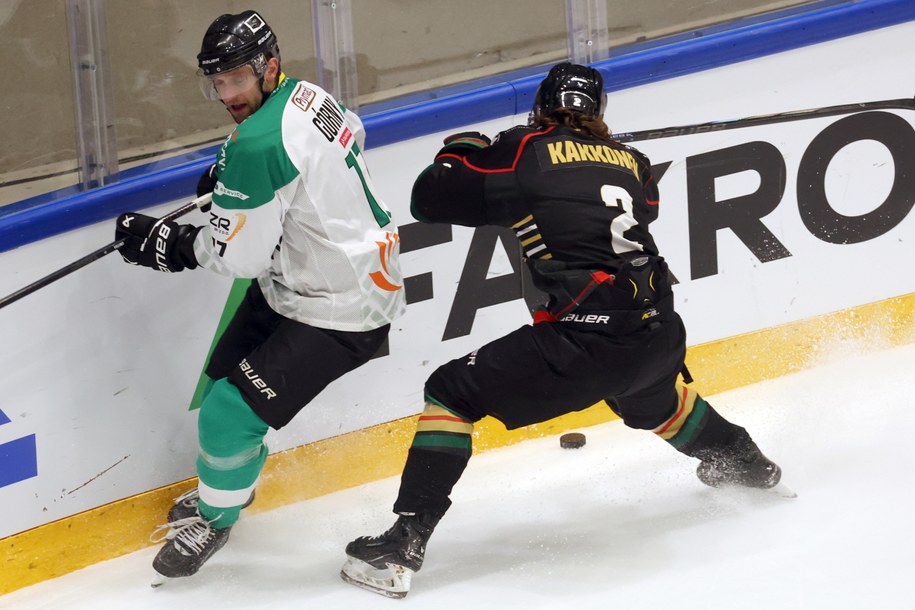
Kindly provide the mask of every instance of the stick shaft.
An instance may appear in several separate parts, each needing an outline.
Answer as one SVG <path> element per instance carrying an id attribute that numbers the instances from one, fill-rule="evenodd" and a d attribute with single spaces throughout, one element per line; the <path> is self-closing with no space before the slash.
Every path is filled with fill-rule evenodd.
<path id="1" fill-rule="evenodd" d="M 853 113 L 862 111 L 884 109 L 915 109 L 915 98 L 903 98 L 899 99 L 847 104 L 811 109 L 755 116 L 730 120 L 717 121 L 623 133 L 612 134 L 613 140 L 623 143 L 706 133 L 731 129 L 751 127 L 786 122 Z"/>
<path id="2" fill-rule="evenodd" d="M 115 251 L 125 243 L 124 238 L 110 243 L 86 255 L 34 282 L 0 299 L 0 309 L 26 296 Z M 212 197 L 209 193 L 188 203 L 164 216 L 163 219 L 170 221 L 174 220 L 210 202 Z"/>

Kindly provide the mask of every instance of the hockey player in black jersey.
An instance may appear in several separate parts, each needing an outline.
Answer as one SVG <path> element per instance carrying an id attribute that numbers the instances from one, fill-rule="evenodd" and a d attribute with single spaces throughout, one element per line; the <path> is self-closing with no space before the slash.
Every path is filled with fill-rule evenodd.
<path id="1" fill-rule="evenodd" d="M 658 215 L 659 195 L 647 158 L 637 150 L 613 141 L 603 120 L 605 101 L 601 74 L 588 67 L 563 62 L 553 67 L 538 89 L 528 125 L 504 131 L 492 142 L 484 135 L 472 131 L 449 136 L 431 164 L 415 181 L 410 208 L 419 221 L 473 226 L 494 225 L 513 228 L 520 242 L 535 285 L 549 296 L 548 304 L 534 314 L 534 322 L 438 368 L 425 383 L 425 405 L 405 466 L 394 510 L 398 517 L 394 525 L 380 536 L 359 538 L 346 546 L 347 560 L 340 575 L 346 581 L 395 598 L 408 593 L 412 574 L 422 567 L 427 540 L 451 503 L 449 496 L 470 459 L 473 424 L 488 414 L 512 429 L 544 421 L 605 400 L 629 427 L 652 431 L 682 453 L 700 459 L 696 475 L 709 486 L 732 484 L 768 489 L 779 483 L 781 469 L 762 454 L 745 429 L 727 421 L 693 390 L 678 380 L 685 367 L 686 333 L 674 306 L 668 270 L 647 227 Z"/>

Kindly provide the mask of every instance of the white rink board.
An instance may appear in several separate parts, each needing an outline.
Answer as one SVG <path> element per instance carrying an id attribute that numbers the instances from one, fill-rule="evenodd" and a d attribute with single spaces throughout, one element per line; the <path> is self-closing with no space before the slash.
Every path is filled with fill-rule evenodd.
<path id="1" fill-rule="evenodd" d="M 0 427 L 0 444 L 33 433 L 37 441 L 38 476 L 0 488 L 0 538 L 194 475 L 196 444 L 195 413 L 187 410 L 232 281 L 202 270 L 170 276 L 124 265 L 115 253 L 0 311 L 1 409 L 12 421 Z M 679 281 L 675 300 L 690 332 L 690 344 L 703 343 L 915 291 L 915 277 L 904 269 L 915 257 L 915 214 L 911 213 L 912 198 L 895 204 L 910 211 L 896 226 L 860 243 L 841 245 L 818 240 L 802 223 L 796 194 L 800 161 L 818 135 L 839 117 L 637 143 L 655 164 L 672 162 L 660 183 L 662 211 L 652 230 Z M 764 58 L 610 94 L 607 119 L 614 130 L 629 131 L 829 105 L 913 96 L 915 83 L 907 79 L 915 62 L 915 24 L 910 23 Z M 476 311 L 470 333 L 443 341 L 475 231 L 456 226 L 449 240 L 403 254 L 404 276 L 431 274 L 432 298 L 413 303 L 391 332 L 390 353 L 333 384 L 280 433 L 270 432 L 267 440 L 274 452 L 420 412 L 423 382 L 436 365 L 462 355 L 530 319 L 520 298 Z M 786 190 L 774 209 L 759 221 L 792 255 L 762 263 L 731 230 L 717 230 L 717 250 L 707 242 L 689 243 L 688 166 L 720 150 L 758 142 L 784 159 Z M 829 204 L 845 216 L 859 216 L 880 206 L 902 171 L 883 145 L 866 139 L 843 148 L 828 166 L 825 182 Z M 113 220 L 0 254 L 0 294 L 7 294 L 113 240 Z M 408 208 L 411 183 L 439 148 L 444 133 L 366 151 L 374 182 L 401 227 L 412 222 Z M 749 171 L 716 178 L 714 201 L 752 194 L 762 186 L 759 174 Z M 497 243 L 489 269 L 476 275 L 494 279 L 511 271 L 509 257 L 518 255 Z M 693 279 L 692 250 L 717 263 L 717 273 Z M 527 118 L 521 115 L 472 127 L 491 135 Z M 160 215 L 184 202 L 175 202 L 147 212 Z M 912 124 L 915 111 L 893 112 Z M 203 216 L 188 217 L 200 225 Z"/>

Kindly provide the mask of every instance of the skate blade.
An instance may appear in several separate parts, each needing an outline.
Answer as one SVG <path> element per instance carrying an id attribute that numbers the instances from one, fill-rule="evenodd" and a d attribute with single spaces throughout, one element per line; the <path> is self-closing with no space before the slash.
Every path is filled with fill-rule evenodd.
<path id="1" fill-rule="evenodd" d="M 378 569 L 365 562 L 349 556 L 340 573 L 341 578 L 346 582 L 369 591 L 391 598 L 399 599 L 405 597 L 410 589 L 413 571 L 403 566 L 388 564 L 386 569 Z"/>
<path id="2" fill-rule="evenodd" d="M 150 584 L 151 587 L 155 589 L 160 587 L 167 582 L 169 578 L 163 575 L 156 572 Z"/>
<path id="3" fill-rule="evenodd" d="M 788 499 L 798 498 L 798 494 L 784 484 L 780 482 L 774 486 L 769 488 L 750 487 L 734 483 L 726 483 L 713 487 L 713 489 L 727 490 L 732 493 L 753 495 L 760 494 L 772 495 Z"/>
<path id="4" fill-rule="evenodd" d="M 785 498 L 793 499 L 798 497 L 796 492 L 782 483 L 780 482 L 772 488 L 765 490 L 769 492 L 779 496 Z"/>

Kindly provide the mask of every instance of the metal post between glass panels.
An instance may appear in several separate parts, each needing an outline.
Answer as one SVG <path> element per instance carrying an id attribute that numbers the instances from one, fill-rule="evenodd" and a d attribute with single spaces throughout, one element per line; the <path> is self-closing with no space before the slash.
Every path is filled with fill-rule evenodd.
<path id="1" fill-rule="evenodd" d="M 80 186 L 84 189 L 94 188 L 115 181 L 118 171 L 117 145 L 114 116 L 112 82 L 107 35 L 106 0 L 67 0 L 67 19 L 69 36 L 72 80 L 74 97 L 75 124 Z"/>
<path id="2" fill-rule="evenodd" d="M 609 41 L 606 0 L 566 0 L 566 10 L 569 59 L 574 63 L 585 65 L 594 63 L 609 57 Z"/>
<path id="3" fill-rule="evenodd" d="M 355 111 L 358 107 L 358 90 L 357 69 L 352 27 L 351 0 L 312 0 L 312 15 L 317 73 L 317 84 L 329 92 L 348 108 Z"/>

